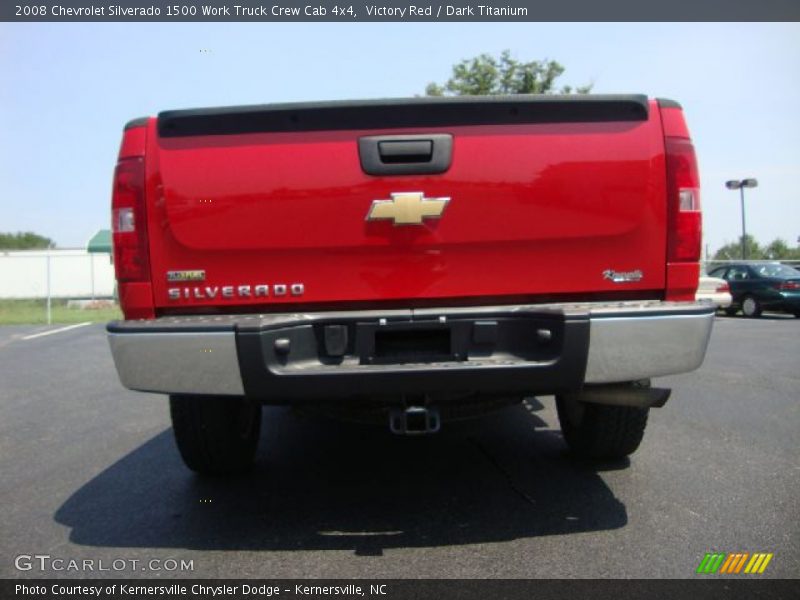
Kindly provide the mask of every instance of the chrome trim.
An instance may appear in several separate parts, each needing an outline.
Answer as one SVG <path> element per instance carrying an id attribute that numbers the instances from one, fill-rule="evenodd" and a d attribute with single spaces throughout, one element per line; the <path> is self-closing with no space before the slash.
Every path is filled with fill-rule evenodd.
<path id="1" fill-rule="evenodd" d="M 585 383 L 614 383 L 687 372 L 699 368 L 704 358 L 712 329 L 714 317 L 713 310 L 709 309 L 708 313 L 696 314 L 653 316 L 622 316 L 590 318 L 590 344 L 585 379 Z"/>
<path id="2" fill-rule="evenodd" d="M 244 390 L 239 365 L 234 332 L 209 332 L 187 333 L 175 332 L 118 334 L 108 333 L 112 355 L 122 384 L 129 389 L 154 392 L 235 395 L 244 395 Z"/>
<path id="3" fill-rule="evenodd" d="M 625 272 L 616 271 L 612 269 L 605 269 L 602 274 L 604 279 L 616 283 L 640 282 L 643 277 L 643 272 L 639 269 L 631 271 Z"/>

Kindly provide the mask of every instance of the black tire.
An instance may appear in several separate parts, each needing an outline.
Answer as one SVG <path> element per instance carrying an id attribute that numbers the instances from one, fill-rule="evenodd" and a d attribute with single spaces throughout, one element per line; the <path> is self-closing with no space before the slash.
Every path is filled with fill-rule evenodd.
<path id="1" fill-rule="evenodd" d="M 170 400 L 170 411 L 176 443 L 186 466 L 196 472 L 207 475 L 224 475 L 240 473 L 248 470 L 252 465 L 260 434 L 261 422 L 261 403 L 241 397 L 219 396 L 171 395 Z"/>
<path id="2" fill-rule="evenodd" d="M 624 458 L 637 450 L 643 438 L 650 408 L 604 405 L 580 402 L 578 393 L 565 396 L 556 396 L 556 404 L 563 435 L 572 453 L 581 458 L 596 460 L 611 460 Z"/>
<path id="3" fill-rule="evenodd" d="M 757 299 L 752 296 L 748 295 L 743 298 L 741 308 L 744 316 L 750 318 L 755 318 L 760 317 L 762 312 L 762 308 L 760 304 Z"/>
<path id="4" fill-rule="evenodd" d="M 725 314 L 730 317 L 731 317 L 735 316 L 738 311 L 738 308 L 732 307 L 728 307 L 723 309 Z"/>

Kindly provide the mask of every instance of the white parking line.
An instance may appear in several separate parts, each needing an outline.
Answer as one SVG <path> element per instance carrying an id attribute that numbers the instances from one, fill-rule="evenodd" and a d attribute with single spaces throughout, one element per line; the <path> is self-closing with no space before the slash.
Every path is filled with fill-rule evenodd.
<path id="1" fill-rule="evenodd" d="M 86 322 L 72 325 L 52 330 L 25 336 L 20 339 L 24 340 L 28 340 L 37 338 L 53 334 L 59 333 L 78 328 L 86 326 L 91 324 L 91 322 Z"/>

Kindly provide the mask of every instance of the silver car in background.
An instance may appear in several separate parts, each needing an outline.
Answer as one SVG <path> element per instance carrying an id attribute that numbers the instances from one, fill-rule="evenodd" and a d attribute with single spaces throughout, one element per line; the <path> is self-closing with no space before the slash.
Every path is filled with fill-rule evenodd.
<path id="1" fill-rule="evenodd" d="M 732 302 L 732 297 L 729 285 L 727 281 L 720 278 L 703 275 L 699 279 L 699 284 L 696 296 L 696 301 L 701 302 L 709 302 L 714 304 L 717 310 L 726 308 L 730 306 Z"/>

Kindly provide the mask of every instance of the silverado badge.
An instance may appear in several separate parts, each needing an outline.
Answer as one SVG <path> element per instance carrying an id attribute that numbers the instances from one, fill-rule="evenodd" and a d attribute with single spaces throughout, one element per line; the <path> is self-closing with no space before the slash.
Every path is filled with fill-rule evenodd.
<path id="1" fill-rule="evenodd" d="M 366 220 L 371 221 L 392 219 L 395 225 L 421 225 L 424 218 L 440 218 L 450 199 L 449 197 L 433 198 L 425 198 L 423 192 L 400 192 L 390 194 L 391 199 L 374 200 L 367 215 Z"/>

